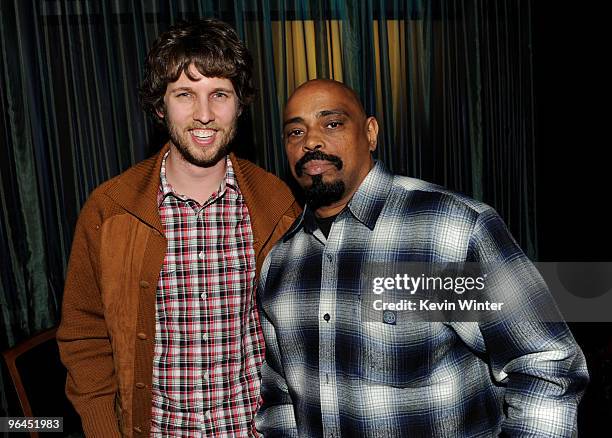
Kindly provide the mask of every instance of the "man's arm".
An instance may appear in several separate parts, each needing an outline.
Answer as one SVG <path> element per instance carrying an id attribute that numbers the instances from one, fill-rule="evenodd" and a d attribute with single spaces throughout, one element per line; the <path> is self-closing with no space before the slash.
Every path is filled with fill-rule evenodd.
<path id="1" fill-rule="evenodd" d="M 68 397 L 81 417 L 84 431 L 88 437 L 120 437 L 118 421 L 115 411 L 115 397 L 117 385 L 114 369 L 112 351 L 103 312 L 103 307 L 95 271 L 100 225 L 101 219 L 90 200 L 85 205 L 79 217 L 75 233 L 67 274 L 62 307 L 62 318 L 57 334 L 61 358 L 68 371 L 66 390 Z"/>
<path id="2" fill-rule="evenodd" d="M 258 286 L 257 293 L 259 309 L 259 316 L 266 346 L 265 359 L 262 366 L 262 383 L 261 390 L 262 404 L 255 418 L 256 429 L 267 438 L 289 438 L 298 436 L 293 404 L 285 378 L 279 345 L 277 340 L 275 328 L 265 311 L 262 304 L 262 296 L 265 291 L 264 287 L 271 259 L 269 255 L 265 260 Z"/>
<path id="3" fill-rule="evenodd" d="M 538 318 L 553 302 L 546 286 L 538 271 L 520 249 L 507 230 L 501 218 L 491 209 L 480 214 L 471 238 L 468 260 L 496 267 L 493 277 L 487 278 L 487 282 L 499 282 L 489 287 L 496 287 L 509 302 L 504 305 L 511 306 L 501 320 L 479 323 L 458 323 L 452 324 L 460 337 L 471 347 L 487 354 L 493 376 L 496 380 L 505 384 L 505 400 L 506 418 L 502 426 L 502 432 L 510 436 L 533 437 L 571 437 L 575 431 L 577 407 L 588 380 L 585 357 L 564 322 L 548 322 Z"/>

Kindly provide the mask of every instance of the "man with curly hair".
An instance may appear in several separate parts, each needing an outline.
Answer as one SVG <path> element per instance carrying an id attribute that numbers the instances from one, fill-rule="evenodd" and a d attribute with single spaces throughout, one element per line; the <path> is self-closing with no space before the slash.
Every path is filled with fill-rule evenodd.
<path id="1" fill-rule="evenodd" d="M 87 436 L 249 436 L 254 433 L 252 422 L 259 401 L 259 370 L 262 360 L 263 342 L 254 295 L 255 279 L 266 254 L 300 212 L 288 188 L 274 176 L 230 153 L 239 115 L 253 99 L 252 60 L 246 48 L 229 25 L 213 18 L 175 25 L 156 40 L 147 57 L 140 93 L 144 109 L 168 130 L 170 141 L 160 152 L 101 185 L 91 195 L 79 216 L 68 271 L 58 338 L 63 362 L 68 369 L 67 394 L 79 413 Z"/>

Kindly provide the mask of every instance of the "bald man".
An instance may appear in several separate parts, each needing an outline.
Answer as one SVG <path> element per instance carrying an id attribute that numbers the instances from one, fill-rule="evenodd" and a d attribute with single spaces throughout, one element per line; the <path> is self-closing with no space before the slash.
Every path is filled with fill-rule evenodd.
<path id="1" fill-rule="evenodd" d="M 431 264 L 475 262 L 494 266 L 508 282 L 506 290 L 518 305 L 510 315 L 533 315 L 532 300 L 548 291 L 539 274 L 512 238 L 496 212 L 487 205 L 420 180 L 392 175 L 371 156 L 377 145 L 378 124 L 375 118 L 367 116 L 355 92 L 339 82 L 315 79 L 299 87 L 289 99 L 284 114 L 284 143 L 294 177 L 305 192 L 306 206 L 303 213 L 265 259 L 258 290 L 260 314 L 267 350 L 262 372 L 262 406 L 256 418 L 257 429 L 267 437 L 451 437 L 500 436 L 571 437 L 575 430 L 577 404 L 588 380 L 584 357 L 564 322 L 542 322 L 533 317 L 471 322 L 450 321 L 436 322 L 411 320 L 392 310 L 381 311 L 379 320 L 363 310 L 369 298 L 360 280 L 369 262 L 387 265 L 416 262 Z"/>

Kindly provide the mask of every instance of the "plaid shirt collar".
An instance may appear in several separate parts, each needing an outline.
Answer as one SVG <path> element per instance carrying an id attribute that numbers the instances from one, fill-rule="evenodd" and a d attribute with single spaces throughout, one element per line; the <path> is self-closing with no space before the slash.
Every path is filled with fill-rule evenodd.
<path id="1" fill-rule="evenodd" d="M 168 150 L 164 155 L 161 165 L 160 174 L 160 185 L 158 195 L 158 207 L 160 207 L 167 196 L 172 195 L 182 200 L 187 200 L 188 198 L 184 195 L 177 193 L 167 179 L 166 174 L 166 161 L 170 151 Z M 230 188 L 240 195 L 240 191 L 236 179 L 233 167 L 229 155 L 225 157 L 226 163 L 226 171 L 225 176 L 220 185 L 216 193 L 212 195 L 204 205 L 206 205 L 213 200 L 222 196 L 228 187 Z"/>
<path id="2" fill-rule="evenodd" d="M 349 202 L 346 209 L 360 222 L 367 226 L 371 230 L 374 228 L 387 199 L 393 183 L 393 176 L 386 168 L 382 162 L 376 160 L 375 164 L 361 184 Z M 319 228 L 316 222 L 313 209 L 306 205 L 302 214 L 285 236 L 284 241 L 288 240 L 303 227 L 305 232 L 312 234 Z"/>

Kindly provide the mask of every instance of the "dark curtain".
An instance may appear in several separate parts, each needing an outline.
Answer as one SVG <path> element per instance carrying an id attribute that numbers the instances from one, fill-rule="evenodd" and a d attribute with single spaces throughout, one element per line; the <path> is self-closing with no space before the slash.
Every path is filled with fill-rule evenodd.
<path id="1" fill-rule="evenodd" d="M 0 96 L 2 107 L 0 122 L 0 329 L 0 350 L 12 345 L 34 332 L 58 323 L 65 269 L 78 212 L 93 188 L 154 152 L 165 140 L 140 110 L 137 95 L 144 57 L 156 36 L 178 20 L 213 15 L 234 25 L 253 53 L 259 98 L 240 121 L 240 134 L 236 144 L 239 154 L 286 178 L 288 174 L 280 135 L 282 107 L 287 97 L 302 81 L 316 77 L 335 77 L 357 90 L 370 114 L 378 116 L 382 130 L 377 155 L 396 173 L 427 179 L 483 200 L 496 208 L 529 256 L 537 258 L 534 159 L 530 0 L 279 1 L 145 0 L 118 1 L 68 0 L 0 0 Z"/>

